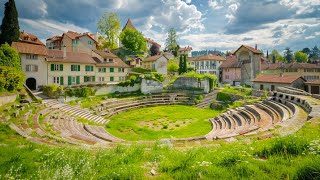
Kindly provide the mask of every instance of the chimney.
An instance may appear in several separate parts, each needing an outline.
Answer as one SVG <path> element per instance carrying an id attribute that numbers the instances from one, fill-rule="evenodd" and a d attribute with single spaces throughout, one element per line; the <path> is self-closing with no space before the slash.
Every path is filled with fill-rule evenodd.
<path id="1" fill-rule="evenodd" d="M 63 58 L 66 58 L 67 54 L 66 50 L 66 46 L 64 44 L 63 49 Z"/>
<path id="2" fill-rule="evenodd" d="M 255 44 L 255 48 L 257 51 L 257 44 Z"/>

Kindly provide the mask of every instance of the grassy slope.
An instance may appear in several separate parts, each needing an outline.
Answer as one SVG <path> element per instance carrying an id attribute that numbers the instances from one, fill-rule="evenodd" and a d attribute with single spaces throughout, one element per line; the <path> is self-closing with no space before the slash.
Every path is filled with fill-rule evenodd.
<path id="1" fill-rule="evenodd" d="M 53 179 L 51 178 L 64 179 L 80 178 L 83 179 L 147 179 L 151 178 L 149 171 L 154 167 L 157 174 L 155 179 L 213 179 L 286 179 L 303 178 L 310 179 L 310 177 L 304 177 L 315 172 L 320 174 L 320 150 L 319 143 L 320 131 L 319 119 L 314 123 L 309 123 L 294 135 L 275 139 L 255 141 L 251 143 L 246 143 L 238 142 L 229 144 L 225 143 L 215 146 L 178 150 L 157 144 L 150 146 L 146 149 L 146 145 L 133 145 L 129 147 L 121 146 L 108 150 L 89 150 L 77 148 L 67 148 L 51 147 L 32 144 L 17 136 L 3 124 L 0 124 L 0 138 L 1 142 L 0 155 L 0 179 L 18 178 L 39 179 Z M 313 141 L 312 149 L 308 146 Z"/>
<path id="2" fill-rule="evenodd" d="M 218 111 L 208 110 L 201 109 L 188 106 L 180 106 L 176 105 L 174 106 L 162 106 L 145 108 L 128 111 L 112 117 L 110 121 L 107 126 L 107 130 L 114 135 L 121 138 L 128 140 L 157 140 L 157 139 L 174 137 L 178 138 L 183 137 L 188 137 L 199 136 L 207 134 L 211 129 L 211 125 L 208 119 L 214 117 L 219 113 Z M 174 122 L 178 120 L 184 121 L 187 120 L 187 121 L 191 119 L 192 123 L 188 125 L 179 127 L 175 127 L 174 129 L 170 130 L 170 128 L 166 129 L 158 130 L 153 130 L 147 127 L 138 124 L 141 121 L 156 121 L 160 124 L 159 119 L 166 120 L 170 122 Z"/>

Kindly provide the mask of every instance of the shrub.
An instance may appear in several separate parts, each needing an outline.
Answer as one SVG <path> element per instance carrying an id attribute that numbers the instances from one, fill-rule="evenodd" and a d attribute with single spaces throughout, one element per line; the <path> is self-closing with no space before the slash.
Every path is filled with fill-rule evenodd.
<path id="1" fill-rule="evenodd" d="M 148 74 L 145 74 L 143 77 L 148 80 L 152 80 L 160 82 L 163 82 L 165 80 L 165 76 L 160 73 L 156 72 L 152 72 Z"/>
<path id="2" fill-rule="evenodd" d="M 132 72 L 141 73 L 142 74 L 151 72 L 151 70 L 143 68 L 134 68 L 133 67 Z"/>
<path id="3" fill-rule="evenodd" d="M 227 101 L 231 101 L 232 100 L 230 95 L 227 94 L 222 92 L 219 92 L 217 95 L 217 100 L 220 101 L 226 102 Z"/>
<path id="4" fill-rule="evenodd" d="M 11 92 L 18 91 L 22 89 L 23 89 L 23 84 L 25 80 L 25 74 L 15 68 L 12 67 L 0 66 L 0 92 L 4 92 L 6 91 Z"/>
<path id="5" fill-rule="evenodd" d="M 92 88 L 86 87 L 83 87 L 79 88 L 75 88 L 67 89 L 65 92 L 66 95 L 72 97 L 70 96 L 81 97 L 85 97 L 94 96 L 96 92 L 96 90 Z"/>
<path id="6" fill-rule="evenodd" d="M 63 87 L 61 86 L 59 86 L 55 84 L 50 84 L 52 85 L 46 85 L 42 87 L 43 91 L 44 94 L 52 98 L 57 98 L 62 95 L 63 89 Z"/>
<path id="7" fill-rule="evenodd" d="M 203 96 L 201 95 L 199 95 L 197 99 L 199 100 L 203 100 Z"/>

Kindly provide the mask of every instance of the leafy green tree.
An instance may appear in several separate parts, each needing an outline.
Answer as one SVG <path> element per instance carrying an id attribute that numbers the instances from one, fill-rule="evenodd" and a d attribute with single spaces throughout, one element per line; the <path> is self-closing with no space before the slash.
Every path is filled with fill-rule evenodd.
<path id="1" fill-rule="evenodd" d="M 2 44 L 0 47 L 0 66 L 4 66 L 13 67 L 19 70 L 21 70 L 21 62 L 19 54 L 15 49 L 11 47 L 6 43 L 7 44 Z"/>
<path id="2" fill-rule="evenodd" d="M 101 42 L 102 40 L 103 48 L 105 48 L 114 49 L 118 47 L 118 43 L 117 41 L 119 33 L 119 32 L 121 29 L 120 19 L 116 13 L 112 12 L 110 13 L 104 13 L 101 18 L 98 22 L 98 28 L 100 32 L 104 35 L 104 37 L 100 37 Z"/>
<path id="3" fill-rule="evenodd" d="M 177 50 L 178 43 L 177 42 L 177 37 L 178 39 L 176 31 L 174 28 L 170 28 L 167 34 L 167 38 L 165 44 L 166 48 L 164 48 L 168 51 L 172 52 Z"/>
<path id="4" fill-rule="evenodd" d="M 145 39 L 141 32 L 136 31 L 129 28 L 126 29 L 120 33 L 120 40 L 123 45 L 128 49 L 134 52 L 145 52 L 147 48 Z"/>
<path id="5" fill-rule="evenodd" d="M 298 62 L 302 63 L 306 63 L 308 60 L 308 55 L 307 54 L 300 51 L 296 52 L 295 51 L 294 57 L 295 55 L 295 60 Z"/>
<path id="6" fill-rule="evenodd" d="M 23 84 L 25 80 L 25 74 L 20 71 L 22 70 L 19 70 L 13 67 L 4 66 L 0 66 L 0 92 L 4 92 L 7 91 L 9 92 L 18 91 L 22 89 L 23 89 Z"/>
<path id="7" fill-rule="evenodd" d="M 282 55 L 275 49 L 271 51 L 273 52 L 270 54 L 269 53 L 269 58 L 272 57 L 272 59 L 268 59 L 273 61 L 273 57 L 275 57 L 276 61 L 274 62 L 278 61 L 283 62 L 285 61 Z"/>
<path id="8" fill-rule="evenodd" d="M 183 72 L 186 73 L 187 73 L 187 57 L 188 56 L 184 55 L 183 68 Z"/>
<path id="9" fill-rule="evenodd" d="M 284 52 L 284 57 L 286 61 L 286 62 L 291 63 L 294 59 L 294 55 L 293 57 L 292 49 L 291 51 L 289 47 L 287 47 Z"/>
<path id="10" fill-rule="evenodd" d="M 179 71 L 179 65 L 174 62 L 173 60 L 169 60 L 168 64 L 167 69 L 169 73 L 174 73 Z"/>
<path id="11" fill-rule="evenodd" d="M 9 1 L 5 3 L 5 8 L 4 15 L 0 29 L 1 32 L 0 37 L 0 44 L 9 43 L 11 46 L 12 42 L 17 42 L 19 39 L 20 34 L 18 18 L 18 14 L 14 0 L 9 0 Z"/>

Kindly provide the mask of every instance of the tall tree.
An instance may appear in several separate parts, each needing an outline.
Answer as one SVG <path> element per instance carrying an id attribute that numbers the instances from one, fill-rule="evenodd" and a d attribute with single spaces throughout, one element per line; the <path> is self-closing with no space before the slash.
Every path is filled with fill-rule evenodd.
<path id="1" fill-rule="evenodd" d="M 9 1 L 5 3 L 5 7 L 4 16 L 0 29 L 1 32 L 0 37 L 0 44 L 9 43 L 11 46 L 12 42 L 16 42 L 19 41 L 20 31 L 18 19 L 18 14 L 14 0 L 9 0 Z"/>
<path id="2" fill-rule="evenodd" d="M 295 55 L 295 60 L 298 62 L 302 63 L 306 63 L 308 60 L 308 55 L 307 54 L 300 51 L 296 52 L 295 51 L 294 57 Z"/>
<path id="3" fill-rule="evenodd" d="M 269 55 L 269 59 L 271 56 L 272 58 L 275 57 L 276 61 L 279 61 L 284 62 L 284 59 L 280 53 L 275 49 L 271 51 L 273 52 Z M 268 60 L 272 60 L 274 59 L 270 59 Z"/>
<path id="4" fill-rule="evenodd" d="M 98 28 L 100 32 L 105 36 L 103 37 L 101 37 L 103 48 L 114 49 L 118 47 L 118 40 L 119 32 L 121 29 L 120 19 L 116 13 L 112 12 L 110 13 L 104 13 L 101 18 L 98 22 Z"/>
<path id="5" fill-rule="evenodd" d="M 276 56 L 274 54 L 272 57 L 272 63 L 276 63 Z"/>
<path id="6" fill-rule="evenodd" d="M 307 48 L 303 48 L 301 52 L 305 53 L 305 54 L 309 55 L 311 51 L 310 50 L 310 49 L 306 47 Z"/>
<path id="7" fill-rule="evenodd" d="M 267 49 L 267 53 L 266 58 L 269 58 L 269 54 Z"/>
<path id="8" fill-rule="evenodd" d="M 178 39 L 176 31 L 174 28 L 170 28 L 167 34 L 167 38 L 165 43 L 166 47 L 165 49 L 168 51 L 172 52 L 176 50 L 178 44 L 177 41 L 177 37 Z"/>
<path id="9" fill-rule="evenodd" d="M 146 43 L 145 39 L 141 32 L 139 32 L 135 30 L 128 28 L 126 29 L 120 33 L 120 40 L 123 45 L 128 49 L 134 52 L 144 52 L 147 50 Z"/>
<path id="10" fill-rule="evenodd" d="M 187 73 L 187 55 L 184 55 L 183 68 L 183 72 L 186 73 Z"/>
<path id="11" fill-rule="evenodd" d="M 179 66 L 179 74 L 182 74 L 183 72 L 183 59 L 182 55 L 180 55 Z"/>
<path id="12" fill-rule="evenodd" d="M 291 63 L 294 59 L 294 57 L 292 52 L 293 51 L 289 49 L 291 48 L 287 47 L 284 52 L 284 57 L 287 63 Z"/>
<path id="13" fill-rule="evenodd" d="M 310 53 L 309 58 L 313 61 L 315 61 L 319 59 L 320 55 L 320 51 L 316 45 L 314 48 L 313 47 Z"/>
<path id="14" fill-rule="evenodd" d="M 150 50 L 151 56 L 159 55 L 158 54 L 160 53 L 160 49 L 158 45 L 154 44 L 152 44 L 151 48 L 150 46 Z"/>
<path id="15" fill-rule="evenodd" d="M 176 64 L 173 60 L 169 60 L 167 68 L 168 72 L 172 73 L 173 75 L 174 73 L 179 71 L 179 67 L 178 64 Z"/>

